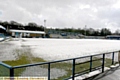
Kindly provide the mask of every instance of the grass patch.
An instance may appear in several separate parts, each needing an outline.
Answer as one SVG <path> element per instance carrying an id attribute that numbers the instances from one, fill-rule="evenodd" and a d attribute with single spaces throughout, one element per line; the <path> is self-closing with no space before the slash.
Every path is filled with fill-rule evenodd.
<path id="1" fill-rule="evenodd" d="M 32 57 L 32 61 L 36 62 L 34 63 L 39 62 L 46 62 L 44 59 L 36 57 Z"/>
<path id="2" fill-rule="evenodd" d="M 34 57 L 31 53 L 30 49 L 28 48 L 24 48 L 26 49 L 17 49 L 13 50 L 13 54 L 15 55 L 16 59 L 17 60 L 3 61 L 2 62 L 7 64 L 11 66 L 16 66 L 28 64 L 40 62 L 45 62 L 45 60 L 41 58 Z M 19 68 L 14 70 L 14 75 L 16 76 L 20 76 L 22 72 L 26 70 L 26 68 Z M 0 66 L 0 70 L 1 70 L 3 69 L 4 71 L 4 67 Z M 1 74 L 2 75 L 5 73 Z M 3 71 L 0 71 L 1 72 Z"/>
<path id="3" fill-rule="evenodd" d="M 10 73 L 9 69 L 5 67 L 2 65 L 0 65 L 0 77 L 9 77 L 10 76 L 9 72 Z"/>
<path id="4" fill-rule="evenodd" d="M 22 54 L 22 55 L 19 56 L 19 59 L 15 60 L 7 61 L 2 61 L 5 63 L 11 66 L 16 66 L 20 65 L 29 64 L 30 62 L 27 58 L 27 56 L 26 56 Z"/>
<path id="5" fill-rule="evenodd" d="M 28 48 L 25 48 L 21 49 L 17 49 L 13 50 L 13 54 L 15 55 L 16 59 L 17 60 L 5 61 L 1 61 L 11 66 L 15 66 L 29 64 L 39 62 L 46 62 L 44 59 L 36 57 L 33 56 L 30 49 Z"/>
<path id="6" fill-rule="evenodd" d="M 29 64 L 30 62 L 27 58 L 27 56 L 26 56 L 22 54 L 23 55 L 19 55 L 19 59 L 15 60 L 7 61 L 3 61 L 3 63 L 5 63 L 11 66 L 16 66 L 20 65 Z M 15 73 L 14 74 L 15 76 L 19 76 L 26 68 L 21 68 L 23 69 L 15 69 L 14 71 Z"/>
<path id="7" fill-rule="evenodd" d="M 30 64 L 31 63 L 29 59 L 28 61 L 28 57 L 22 54 L 22 56 L 21 54 L 18 60 L 6 61 L 2 61 L 5 63 L 11 66 L 17 66 L 21 65 Z M 16 68 L 14 72 L 16 73 L 14 73 L 16 77 L 17 76 L 20 76 L 23 71 L 25 71 L 26 68 L 18 68 L 17 70 Z M 44 60 L 40 58 L 36 58 L 34 57 L 31 59 L 35 61 L 33 62 L 43 62 Z"/>

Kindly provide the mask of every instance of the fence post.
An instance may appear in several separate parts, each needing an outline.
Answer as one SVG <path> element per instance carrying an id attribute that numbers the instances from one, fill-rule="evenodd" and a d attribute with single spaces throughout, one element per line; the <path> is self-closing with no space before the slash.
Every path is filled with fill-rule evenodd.
<path id="1" fill-rule="evenodd" d="M 10 69 L 10 80 L 14 80 L 14 68 L 12 66 Z"/>
<path id="2" fill-rule="evenodd" d="M 102 65 L 102 74 L 104 72 L 104 68 L 105 60 L 105 54 L 103 54 L 103 58 Z"/>
<path id="3" fill-rule="evenodd" d="M 92 56 L 90 56 L 90 73 L 92 70 Z"/>
<path id="4" fill-rule="evenodd" d="M 118 53 L 118 60 L 120 66 L 120 50 Z"/>
<path id="5" fill-rule="evenodd" d="M 74 80 L 75 76 L 75 59 L 73 59 L 72 71 L 72 80 Z"/>
<path id="6" fill-rule="evenodd" d="M 48 80 L 50 80 L 50 63 L 48 63 Z"/>
<path id="7" fill-rule="evenodd" d="M 113 51 L 112 58 L 112 66 L 114 63 L 114 53 Z"/>
<path id="8" fill-rule="evenodd" d="M 14 77 L 14 68 L 11 67 L 10 70 L 10 77 Z"/>

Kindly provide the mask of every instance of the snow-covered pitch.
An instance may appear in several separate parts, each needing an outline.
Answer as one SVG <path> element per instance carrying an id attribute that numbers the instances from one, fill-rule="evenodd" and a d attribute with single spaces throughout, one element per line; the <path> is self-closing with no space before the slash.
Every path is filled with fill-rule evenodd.
<path id="1" fill-rule="evenodd" d="M 19 45 L 25 45 L 30 47 L 32 52 L 35 57 L 39 57 L 49 61 L 58 60 L 72 58 L 84 56 L 96 54 L 107 52 L 120 50 L 120 41 L 118 40 L 107 40 L 91 39 L 47 39 L 35 38 L 27 39 L 29 38 L 24 38 L 25 41 L 18 41 L 18 43 L 14 43 L 17 44 L 19 43 Z"/>

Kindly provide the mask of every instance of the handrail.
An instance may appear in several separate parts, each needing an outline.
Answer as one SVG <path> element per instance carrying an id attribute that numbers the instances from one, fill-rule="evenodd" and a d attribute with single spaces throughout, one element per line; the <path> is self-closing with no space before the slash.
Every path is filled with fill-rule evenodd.
<path id="1" fill-rule="evenodd" d="M 0 62 L 1 66 L 2 64 L 3 66 L 8 68 L 12 68 L 13 67 L 9 65 L 2 62 Z"/>

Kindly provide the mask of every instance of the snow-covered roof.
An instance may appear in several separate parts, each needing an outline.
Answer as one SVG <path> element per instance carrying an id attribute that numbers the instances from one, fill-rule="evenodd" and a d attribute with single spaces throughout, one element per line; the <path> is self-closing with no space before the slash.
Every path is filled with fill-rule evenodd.
<path id="1" fill-rule="evenodd" d="M 0 25 L 0 29 L 1 28 L 5 30 L 6 30 L 6 28 Z"/>
<path id="2" fill-rule="evenodd" d="M 34 31 L 22 30 L 15 30 L 11 29 L 8 31 L 12 32 L 16 32 L 25 33 L 30 33 L 41 34 L 45 34 L 45 32 L 43 31 Z"/>

